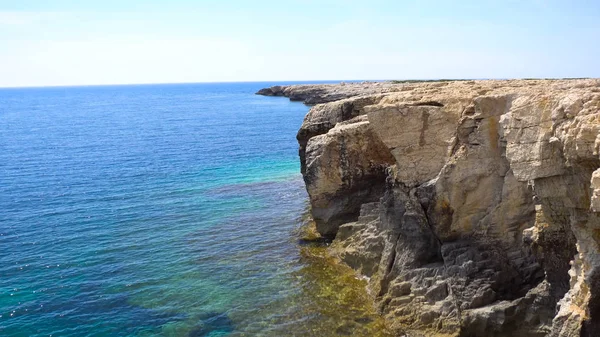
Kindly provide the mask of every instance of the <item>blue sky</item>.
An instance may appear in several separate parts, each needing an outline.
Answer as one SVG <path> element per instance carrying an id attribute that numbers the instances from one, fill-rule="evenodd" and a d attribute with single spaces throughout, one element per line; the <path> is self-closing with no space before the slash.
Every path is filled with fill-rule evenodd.
<path id="1" fill-rule="evenodd" d="M 600 1 L 508 0 L 487 1 L 399 0 L 394 1 L 374 0 L 281 0 L 277 1 L 247 0 L 89 1 L 32 0 L 0 1 L 0 87 L 19 86 L 236 81 L 475 78 L 567 77 L 600 77 Z"/>

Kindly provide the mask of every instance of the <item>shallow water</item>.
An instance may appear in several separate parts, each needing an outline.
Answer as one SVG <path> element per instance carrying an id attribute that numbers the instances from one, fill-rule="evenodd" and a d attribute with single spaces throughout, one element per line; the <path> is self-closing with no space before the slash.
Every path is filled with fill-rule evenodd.
<path id="1" fill-rule="evenodd" d="M 381 321 L 377 319 L 364 292 L 364 283 L 325 254 L 323 247 L 298 246 L 298 231 L 308 204 L 299 170 L 295 135 L 308 108 L 284 99 L 252 95 L 258 89 L 273 83 L 232 83 L 228 84 L 202 84 L 11 89 L 0 89 L 0 336 L 376 336 L 382 333 Z"/>

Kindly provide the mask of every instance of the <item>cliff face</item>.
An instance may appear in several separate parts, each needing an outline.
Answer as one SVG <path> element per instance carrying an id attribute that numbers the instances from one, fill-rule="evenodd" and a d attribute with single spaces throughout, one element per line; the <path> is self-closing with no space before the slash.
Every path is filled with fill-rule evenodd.
<path id="1" fill-rule="evenodd" d="M 332 248 L 347 264 L 369 278 L 369 286 L 378 308 L 395 329 L 408 331 L 414 336 L 600 336 L 600 80 L 514 80 L 416 83 L 380 86 L 379 92 L 372 83 L 364 96 L 354 90 L 341 96 L 350 98 L 313 106 L 298 134 L 303 173 L 318 231 L 335 239 Z M 328 97 L 330 88 L 325 87 L 313 97 Z M 284 88 L 290 92 L 298 89 L 293 86 Z"/>

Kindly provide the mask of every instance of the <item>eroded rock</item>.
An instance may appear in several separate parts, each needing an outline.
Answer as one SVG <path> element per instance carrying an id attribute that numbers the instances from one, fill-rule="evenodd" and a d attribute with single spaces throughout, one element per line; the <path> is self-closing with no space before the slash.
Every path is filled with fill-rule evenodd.
<path id="1" fill-rule="evenodd" d="M 312 214 L 319 232 L 325 236 L 334 236 L 340 224 L 355 220 L 359 216 L 361 204 L 378 200 L 384 189 L 385 170 L 393 161 L 392 157 L 378 138 L 373 133 L 365 116 L 360 116 L 349 121 L 338 124 L 325 134 L 313 137 L 308 142 L 306 149 L 306 161 L 304 177 L 312 208 Z"/>
<path id="2" fill-rule="evenodd" d="M 337 236 L 331 248 L 350 266 L 369 278 L 369 288 L 379 309 L 394 329 L 411 331 L 413 336 L 491 336 L 495 337 L 598 336 L 600 323 L 600 80 L 509 80 L 505 81 L 471 81 L 386 85 L 378 92 L 371 85 L 360 98 L 354 86 L 323 87 L 316 97 L 331 97 L 332 92 L 349 99 L 313 107 L 298 135 L 304 176 L 318 230 L 325 236 Z"/>

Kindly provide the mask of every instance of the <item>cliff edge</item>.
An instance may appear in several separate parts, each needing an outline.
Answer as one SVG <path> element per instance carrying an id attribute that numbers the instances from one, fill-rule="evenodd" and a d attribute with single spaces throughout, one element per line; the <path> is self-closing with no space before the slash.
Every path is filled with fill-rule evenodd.
<path id="1" fill-rule="evenodd" d="M 454 81 L 414 83 L 371 83 L 275 87 L 261 90 L 259 94 L 286 96 L 310 104 L 326 102 L 312 107 L 298 133 L 302 170 L 318 231 L 324 236 L 335 238 L 331 248 L 344 262 L 369 279 L 369 288 L 381 313 L 395 330 L 408 331 L 411 336 L 550 337 L 599 337 L 600 331 L 600 79 L 577 80 L 516 80 Z"/>

